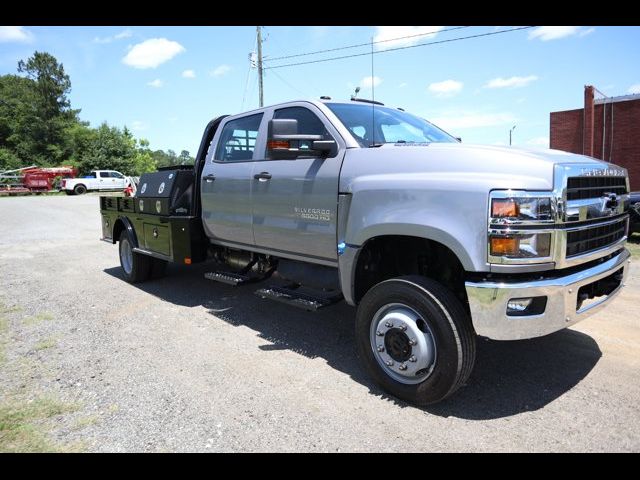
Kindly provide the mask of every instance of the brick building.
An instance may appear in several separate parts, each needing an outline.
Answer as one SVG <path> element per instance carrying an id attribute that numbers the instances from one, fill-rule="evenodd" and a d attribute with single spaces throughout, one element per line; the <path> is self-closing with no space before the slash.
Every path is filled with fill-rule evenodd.
<path id="1" fill-rule="evenodd" d="M 640 94 L 594 99 L 595 87 L 585 85 L 584 100 L 584 108 L 550 113 L 550 148 L 557 149 L 590 156 L 617 164 L 628 169 L 632 191 L 640 191 Z"/>

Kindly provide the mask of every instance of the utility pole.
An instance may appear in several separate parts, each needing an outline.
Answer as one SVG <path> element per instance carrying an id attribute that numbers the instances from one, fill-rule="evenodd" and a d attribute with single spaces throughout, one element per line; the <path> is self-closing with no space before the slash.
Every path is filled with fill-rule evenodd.
<path id="1" fill-rule="evenodd" d="M 262 38 L 261 27 L 257 25 L 256 29 L 257 39 L 257 50 L 258 58 L 257 62 L 259 82 L 259 107 L 263 107 L 264 102 L 263 87 L 263 70 L 262 47 Z"/>

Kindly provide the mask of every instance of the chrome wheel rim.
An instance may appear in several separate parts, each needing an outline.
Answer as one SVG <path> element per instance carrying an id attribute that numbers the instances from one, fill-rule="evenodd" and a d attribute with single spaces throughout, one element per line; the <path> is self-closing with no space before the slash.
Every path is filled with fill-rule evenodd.
<path id="1" fill-rule="evenodd" d="M 420 383 L 430 376 L 436 363 L 436 348 L 433 334 L 426 320 L 413 309 L 406 305 L 398 303 L 392 303 L 384 306 L 377 311 L 372 320 L 370 330 L 370 342 L 374 357 L 385 373 L 398 382 L 406 384 L 415 384 Z"/>
<path id="2" fill-rule="evenodd" d="M 128 239 L 123 239 L 120 243 L 120 252 L 121 264 L 124 270 L 127 275 L 131 274 L 132 270 L 133 260 L 133 254 L 131 246 Z"/>

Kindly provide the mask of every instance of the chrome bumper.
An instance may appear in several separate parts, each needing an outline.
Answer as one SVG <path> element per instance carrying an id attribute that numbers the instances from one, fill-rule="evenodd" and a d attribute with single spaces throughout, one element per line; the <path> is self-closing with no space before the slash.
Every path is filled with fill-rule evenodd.
<path id="1" fill-rule="evenodd" d="M 625 248 L 620 254 L 598 265 L 564 277 L 524 282 L 465 282 L 473 324 L 477 334 L 497 340 L 516 340 L 542 336 L 562 329 L 578 322 L 597 312 L 614 297 L 619 293 L 628 275 L 628 260 L 631 254 Z M 611 275 L 623 267 L 623 280 L 617 288 L 609 294 L 586 306 L 577 309 L 577 297 L 579 288 Z M 544 313 L 538 315 L 522 316 L 507 316 L 507 302 L 513 298 L 547 296 L 547 303 Z"/>

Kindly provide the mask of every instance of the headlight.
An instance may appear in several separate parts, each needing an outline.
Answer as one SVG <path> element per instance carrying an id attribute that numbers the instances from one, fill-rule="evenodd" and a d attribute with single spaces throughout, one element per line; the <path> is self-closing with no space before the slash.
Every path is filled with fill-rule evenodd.
<path id="1" fill-rule="evenodd" d="M 513 221 L 546 221 L 553 220 L 551 204 L 551 199 L 548 197 L 507 197 L 505 198 L 493 198 L 491 202 L 491 223 L 509 223 Z"/>
<path id="2" fill-rule="evenodd" d="M 552 255 L 553 231 L 551 226 L 555 221 L 555 205 L 551 196 L 545 192 L 530 192 L 511 190 L 499 190 L 491 192 L 489 210 L 488 254 L 490 263 L 505 264 L 517 264 L 538 263 L 549 260 Z"/>
<path id="3" fill-rule="evenodd" d="M 550 255 L 551 233 L 522 234 L 495 235 L 490 235 L 490 254 L 496 257 L 519 258 L 528 258 L 547 257 Z"/>

